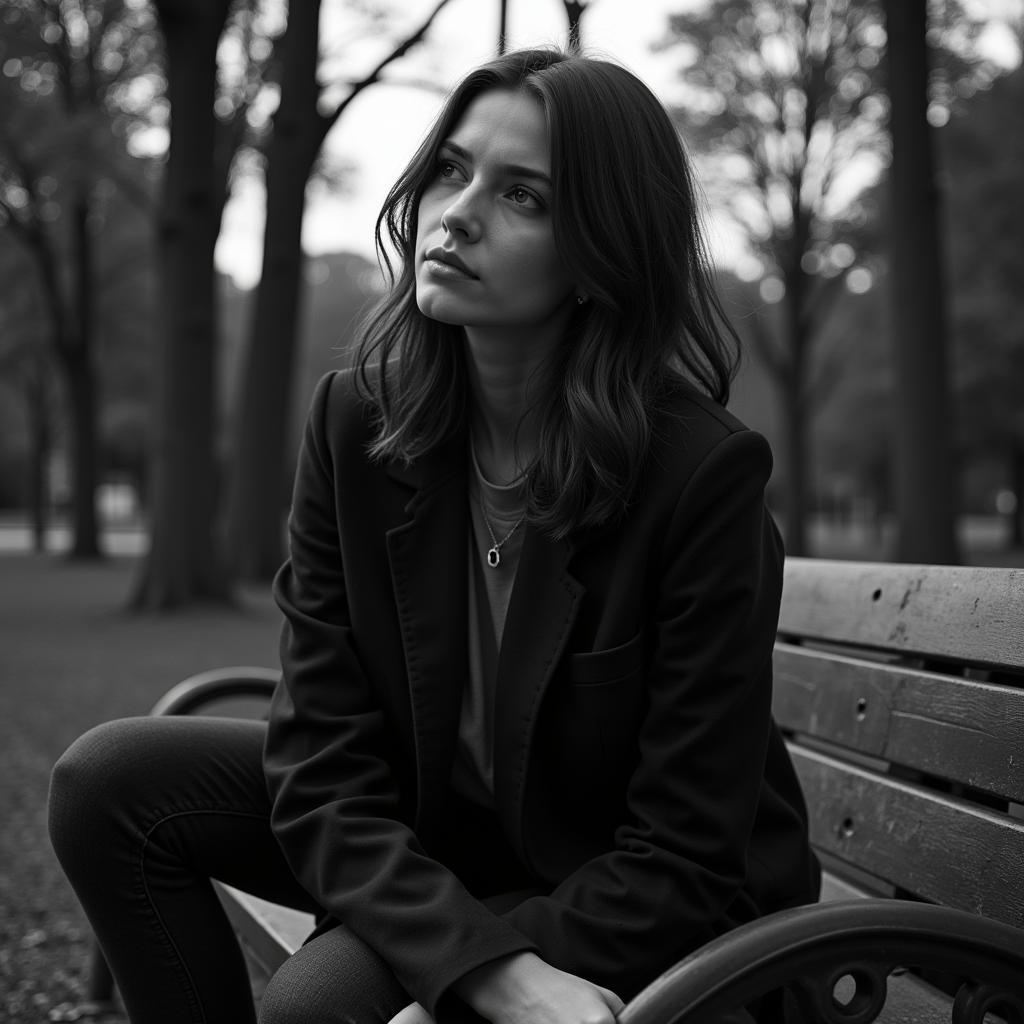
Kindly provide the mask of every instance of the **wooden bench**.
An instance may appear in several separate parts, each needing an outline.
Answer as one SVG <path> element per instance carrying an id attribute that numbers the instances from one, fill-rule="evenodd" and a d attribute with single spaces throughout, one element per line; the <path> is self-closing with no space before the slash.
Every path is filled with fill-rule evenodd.
<path id="1" fill-rule="evenodd" d="M 829 1021 L 1024 1021 L 1024 570 L 872 564 L 788 558 L 774 661 L 773 711 L 784 733 L 809 806 L 811 839 L 824 865 L 823 901 L 820 907 L 775 916 L 729 934 L 685 960 L 637 998 L 623 1017 L 623 1023 L 713 1019 L 718 1009 L 785 981 L 802 994 L 809 1019 Z"/>
<path id="2" fill-rule="evenodd" d="M 807 1020 L 864 1024 L 871 1021 L 1024 1022 L 1024 570 L 869 564 L 788 558 L 775 657 L 774 713 L 786 736 L 810 809 L 811 839 L 826 868 L 821 905 L 778 914 L 732 932 L 684 960 L 633 1000 L 621 1017 L 623 1024 L 716 1020 L 727 1010 L 784 984 Z M 225 908 L 254 960 L 270 973 L 299 945 L 312 927 L 312 919 L 218 884 Z M 187 680 L 153 710 L 163 714 L 190 710 L 227 686 L 241 692 L 268 692 L 277 674 L 268 670 L 226 670 Z"/>

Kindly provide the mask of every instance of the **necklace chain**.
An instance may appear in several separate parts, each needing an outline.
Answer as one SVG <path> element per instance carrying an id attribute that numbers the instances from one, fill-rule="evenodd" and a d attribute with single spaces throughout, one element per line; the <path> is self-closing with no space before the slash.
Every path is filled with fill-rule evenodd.
<path id="1" fill-rule="evenodd" d="M 481 496 L 478 500 L 482 517 L 486 528 L 493 544 L 486 553 L 487 562 L 490 567 L 495 569 L 499 567 L 501 562 L 501 548 L 508 542 L 525 519 L 525 513 L 521 515 L 509 531 L 502 539 L 498 540 L 492 527 Z"/>
<path id="2" fill-rule="evenodd" d="M 482 492 L 478 496 L 478 501 L 483 521 L 493 545 L 486 552 L 487 564 L 493 569 L 497 569 L 501 563 L 501 549 L 512 537 L 526 518 L 525 512 L 521 515 L 504 537 L 500 541 L 497 537 L 492 526 L 485 507 Z M 471 443 L 470 448 L 474 465 L 478 475 L 483 481 L 483 475 L 479 466 L 479 461 L 476 454 L 475 446 Z"/>

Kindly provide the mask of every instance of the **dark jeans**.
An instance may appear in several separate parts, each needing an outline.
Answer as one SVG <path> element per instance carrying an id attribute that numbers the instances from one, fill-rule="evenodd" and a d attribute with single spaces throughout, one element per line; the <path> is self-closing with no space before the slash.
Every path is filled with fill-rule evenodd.
<path id="1" fill-rule="evenodd" d="M 248 978 L 239 946 L 208 879 L 212 877 L 275 902 L 316 913 L 317 906 L 295 880 L 271 832 L 261 757 L 266 725 L 257 722 L 199 717 L 155 717 L 115 721 L 95 728 L 75 742 L 55 765 L 50 790 L 50 830 L 53 846 L 101 944 L 133 1024 L 244 1024 L 255 1019 Z M 335 927 L 303 947 L 273 978 L 261 1003 L 260 1020 L 268 1024 L 345 1022 L 370 1024 L 388 1020 L 410 1000 L 381 959 L 342 927 Z"/>
<path id="2" fill-rule="evenodd" d="M 50 790 L 50 832 L 54 849 L 87 914 L 114 975 L 133 1024 L 251 1024 L 255 1018 L 247 972 L 237 941 L 208 880 L 212 877 L 272 901 L 316 913 L 317 905 L 295 880 L 271 832 L 262 763 L 265 724 L 233 719 L 171 716 L 119 720 L 96 727 L 74 743 L 55 765 Z M 410 1001 L 384 961 L 347 930 L 337 925 L 308 942 L 279 969 L 261 999 L 260 1024 L 384 1024 Z M 506 847 L 495 822 L 464 803 L 453 804 L 443 858 L 496 913 L 537 890 Z M 483 1022 L 462 1004 L 450 1008 L 453 1023 Z M 741 1012 L 720 1023 L 753 1022 Z"/>

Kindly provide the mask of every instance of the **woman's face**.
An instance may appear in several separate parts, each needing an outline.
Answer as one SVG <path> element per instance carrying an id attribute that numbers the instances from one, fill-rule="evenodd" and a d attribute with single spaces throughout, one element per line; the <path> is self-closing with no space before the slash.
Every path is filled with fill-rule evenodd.
<path id="1" fill-rule="evenodd" d="M 561 336 L 574 302 L 574 282 L 555 248 L 551 210 L 550 154 L 546 123 L 540 104 L 526 94 L 494 89 L 477 96 L 440 148 L 435 176 L 419 203 L 416 251 L 416 294 L 418 306 L 427 317 L 476 331 L 529 332 L 532 338 Z"/>

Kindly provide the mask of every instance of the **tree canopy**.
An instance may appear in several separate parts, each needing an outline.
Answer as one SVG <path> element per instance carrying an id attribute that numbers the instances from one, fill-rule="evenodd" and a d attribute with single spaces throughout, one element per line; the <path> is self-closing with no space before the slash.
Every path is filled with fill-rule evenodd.
<path id="1" fill-rule="evenodd" d="M 891 156 L 888 88 L 884 73 L 887 37 L 884 9 L 877 0 L 794 0 L 783 5 L 767 0 L 714 0 L 711 4 L 671 17 L 663 46 L 679 53 L 681 88 L 676 114 L 684 138 L 695 151 L 710 202 L 732 227 L 745 254 L 739 265 L 743 276 L 760 279 L 761 302 L 748 312 L 747 332 L 780 395 L 783 510 L 790 553 L 806 551 L 804 520 L 812 497 L 806 473 L 812 462 L 809 433 L 815 406 L 828 397 L 838 363 L 815 352 L 843 292 L 864 293 L 880 278 L 886 244 L 864 189 L 883 177 Z M 977 44 L 984 22 L 961 4 L 935 5 L 928 38 L 932 46 L 931 105 L 946 110 L 960 92 L 990 82 L 995 70 L 979 56 Z"/>

